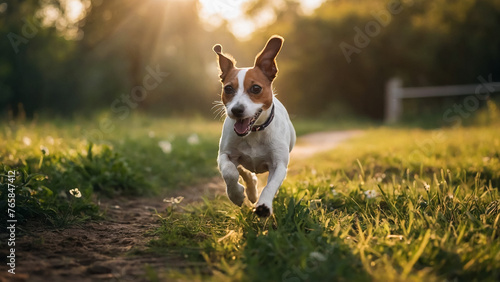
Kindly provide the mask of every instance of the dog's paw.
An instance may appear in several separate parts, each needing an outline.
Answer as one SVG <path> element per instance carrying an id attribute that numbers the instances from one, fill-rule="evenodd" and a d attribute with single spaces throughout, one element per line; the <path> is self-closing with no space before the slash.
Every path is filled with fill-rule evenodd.
<path id="1" fill-rule="evenodd" d="M 244 187 L 240 184 L 239 183 L 237 189 L 232 190 L 228 189 L 227 192 L 228 197 L 234 204 L 238 206 L 242 206 L 243 203 L 245 198 L 244 191 Z"/>
<path id="2" fill-rule="evenodd" d="M 254 213 L 260 217 L 269 217 L 271 214 L 271 209 L 266 206 L 265 204 L 261 204 L 254 209 Z"/>
<path id="3" fill-rule="evenodd" d="M 238 194 L 229 194 L 228 196 L 231 201 L 232 202 L 236 205 L 241 207 L 244 201 L 245 197 L 244 195 Z"/>

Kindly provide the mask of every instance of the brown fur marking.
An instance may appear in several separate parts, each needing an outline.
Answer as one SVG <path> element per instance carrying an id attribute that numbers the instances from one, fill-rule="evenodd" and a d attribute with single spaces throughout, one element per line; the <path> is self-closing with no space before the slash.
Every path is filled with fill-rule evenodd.
<path id="1" fill-rule="evenodd" d="M 271 107 L 273 99 L 272 88 L 272 84 L 260 69 L 255 67 L 248 70 L 245 77 L 244 84 L 244 88 L 246 92 L 254 103 L 260 103 L 264 105 L 263 108 L 265 111 Z M 262 87 L 262 90 L 260 94 L 254 94 L 247 92 L 254 83 Z"/>

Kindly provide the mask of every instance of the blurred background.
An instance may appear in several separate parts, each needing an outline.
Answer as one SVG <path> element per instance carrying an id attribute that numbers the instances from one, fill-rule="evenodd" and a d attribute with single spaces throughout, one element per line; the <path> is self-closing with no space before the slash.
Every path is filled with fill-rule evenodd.
<path id="1" fill-rule="evenodd" d="M 478 77 L 500 82 L 500 0 L 416 0 L 412 1 L 360 0 L 274 0 L 141 0 L 0 0 L 0 118 L 10 118 L 48 116 L 69 117 L 104 111 L 108 111 L 119 117 L 135 111 L 161 116 L 181 116 L 194 115 L 211 118 L 215 116 L 212 106 L 220 92 L 216 59 L 211 47 L 218 42 L 237 59 L 239 67 L 252 66 L 254 58 L 271 34 L 285 36 L 285 44 L 278 58 L 279 74 L 275 84 L 279 99 L 286 105 L 292 117 L 321 117 L 338 118 L 353 117 L 382 120 L 384 116 L 386 82 L 393 77 L 399 77 L 405 87 L 469 84 L 480 84 Z M 406 117 L 421 117 L 423 113 L 440 113 L 464 97 L 437 97 L 422 99 L 410 99 L 403 105 Z M 481 99 L 479 107 L 484 107 L 486 102 Z"/>

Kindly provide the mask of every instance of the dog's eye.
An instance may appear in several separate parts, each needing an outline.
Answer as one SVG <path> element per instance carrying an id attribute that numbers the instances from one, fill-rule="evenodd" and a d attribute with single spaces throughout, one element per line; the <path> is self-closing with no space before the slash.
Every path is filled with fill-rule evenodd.
<path id="1" fill-rule="evenodd" d="M 250 87 L 250 92 L 253 94 L 258 94 L 262 91 L 262 87 L 258 85 L 255 84 Z"/>
<path id="2" fill-rule="evenodd" d="M 227 94 L 233 94 L 235 93 L 235 89 L 230 85 L 226 85 L 224 88 L 224 93 Z"/>

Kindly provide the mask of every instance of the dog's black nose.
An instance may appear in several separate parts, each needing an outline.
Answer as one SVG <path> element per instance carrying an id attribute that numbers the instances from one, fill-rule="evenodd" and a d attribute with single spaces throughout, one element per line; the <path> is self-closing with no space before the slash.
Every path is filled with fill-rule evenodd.
<path id="1" fill-rule="evenodd" d="M 231 110 L 231 111 L 235 117 L 240 118 L 238 117 L 242 117 L 245 110 L 245 107 L 242 105 L 241 104 L 234 106 Z"/>

